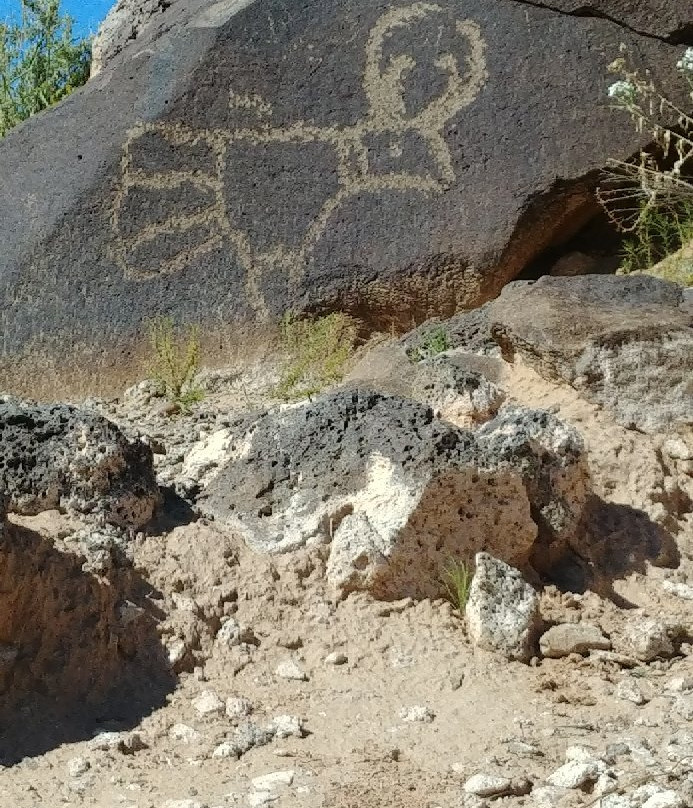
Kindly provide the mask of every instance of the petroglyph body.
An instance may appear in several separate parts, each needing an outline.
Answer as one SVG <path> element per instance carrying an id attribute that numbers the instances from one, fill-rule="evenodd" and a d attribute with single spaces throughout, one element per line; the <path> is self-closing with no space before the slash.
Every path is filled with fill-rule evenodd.
<path id="1" fill-rule="evenodd" d="M 122 173 L 112 213 L 115 258 L 127 277 L 143 281 L 157 274 L 175 273 L 207 253 L 227 245 L 234 250 L 246 276 L 245 284 L 249 305 L 262 317 L 269 313 L 260 282 L 267 273 L 283 273 L 293 290 L 300 283 L 315 248 L 337 210 L 346 200 L 364 193 L 378 194 L 387 191 L 412 191 L 425 194 L 440 194 L 456 180 L 450 152 L 443 135 L 444 125 L 477 98 L 487 78 L 484 41 L 478 24 L 470 20 L 456 20 L 454 34 L 466 47 L 465 63 L 447 51 L 436 58 L 432 72 L 446 77 L 444 89 L 424 107 L 410 112 L 405 101 L 405 80 L 418 63 L 410 53 L 384 56 L 384 47 L 397 34 L 414 28 L 418 22 L 443 13 L 442 7 L 422 1 L 384 13 L 372 28 L 366 44 L 366 63 L 363 86 L 368 102 L 368 113 L 352 126 L 317 126 L 302 120 L 284 127 L 271 125 L 272 106 L 258 95 L 229 92 L 229 109 L 251 113 L 257 120 L 257 126 L 232 129 L 198 129 L 172 122 L 141 123 L 130 130 L 124 147 Z M 281 240 L 281 234 L 270 245 L 258 246 L 229 211 L 228 195 L 233 193 L 233 149 L 246 146 L 262 148 L 281 146 L 303 149 L 316 146 L 331 150 L 336 161 L 336 187 L 292 244 Z M 159 219 L 133 231 L 125 215 L 130 197 L 141 190 L 161 193 Z M 140 155 L 155 147 L 179 151 L 179 166 L 158 171 L 140 167 Z M 170 242 L 169 254 L 152 269 L 142 269 L 137 250 L 155 242 Z M 200 201 L 193 209 L 181 210 L 175 201 L 176 190 L 186 186 Z M 428 159 L 418 166 L 406 165 L 406 153 L 416 139 L 418 150 L 424 149 Z M 375 166 L 371 156 L 384 148 L 392 164 L 385 170 Z M 175 236 L 184 233 L 188 236 L 184 248 L 176 250 Z M 189 238 L 193 231 L 198 235 L 192 247 Z"/>

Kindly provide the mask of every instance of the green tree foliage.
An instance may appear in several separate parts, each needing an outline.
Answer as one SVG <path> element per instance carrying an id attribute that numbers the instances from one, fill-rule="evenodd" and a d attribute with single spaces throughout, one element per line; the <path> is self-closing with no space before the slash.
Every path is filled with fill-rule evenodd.
<path id="1" fill-rule="evenodd" d="M 57 103 L 75 89 L 86 82 L 90 73 L 91 45 L 89 39 L 75 40 L 72 33 L 72 19 L 60 13 L 60 0 L 21 0 L 21 22 L 0 22 L 0 137 L 4 136 L 11 128 L 32 115 Z"/>

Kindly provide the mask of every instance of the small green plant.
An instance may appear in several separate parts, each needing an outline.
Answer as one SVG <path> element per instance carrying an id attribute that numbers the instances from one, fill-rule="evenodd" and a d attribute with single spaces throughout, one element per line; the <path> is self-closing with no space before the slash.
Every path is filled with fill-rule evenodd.
<path id="1" fill-rule="evenodd" d="M 450 559 L 447 563 L 444 569 L 442 578 L 448 600 L 460 613 L 464 612 L 469 596 L 470 589 L 473 577 L 473 572 L 470 566 L 466 562 Z"/>
<path id="2" fill-rule="evenodd" d="M 632 161 L 611 160 L 597 195 L 613 223 L 625 234 L 622 273 L 646 271 L 691 242 L 693 233 L 693 48 L 688 48 L 677 64 L 677 69 L 690 89 L 687 94 L 692 106 L 676 103 L 663 95 L 654 82 L 649 71 L 642 72 L 632 64 L 626 48 L 622 46 L 622 56 L 610 65 L 610 70 L 621 77 L 609 87 L 608 93 L 614 107 L 629 114 L 638 132 L 649 132 L 653 144 Z M 666 270 L 679 278 L 692 274 L 690 270 L 669 266 Z"/>
<path id="3" fill-rule="evenodd" d="M 91 42 L 87 39 L 74 40 L 72 32 L 72 19 L 60 13 L 60 0 L 21 0 L 21 22 L 0 22 L 0 138 L 23 120 L 57 103 L 89 79 L 91 59 Z"/>
<path id="4" fill-rule="evenodd" d="M 689 202 L 681 202 L 674 207 L 644 206 L 635 227 L 625 239 L 623 245 L 623 259 L 620 271 L 625 274 L 647 270 L 675 253 L 693 240 L 693 199 Z"/>
<path id="5" fill-rule="evenodd" d="M 316 394 L 328 385 L 337 383 L 342 379 L 348 362 L 353 353 L 358 333 L 357 321 L 343 313 L 337 312 L 315 319 L 299 318 L 289 311 L 282 319 L 280 326 L 282 345 L 289 357 L 289 364 L 276 390 L 277 396 L 286 400 L 296 400 Z"/>
<path id="6" fill-rule="evenodd" d="M 173 320 L 168 317 L 159 317 L 150 324 L 150 338 L 154 359 L 152 371 L 154 378 L 160 386 L 161 392 L 169 401 L 179 406 L 183 412 L 189 411 L 192 405 L 201 401 L 204 396 L 203 391 L 193 385 L 200 365 L 200 349 L 199 332 L 196 326 L 190 327 L 183 338 L 176 338 Z"/>
<path id="7" fill-rule="evenodd" d="M 419 345 L 410 350 L 408 354 L 411 360 L 417 362 L 432 357 L 449 350 L 451 346 L 449 337 L 447 332 L 443 326 L 438 326 L 426 333 Z"/>

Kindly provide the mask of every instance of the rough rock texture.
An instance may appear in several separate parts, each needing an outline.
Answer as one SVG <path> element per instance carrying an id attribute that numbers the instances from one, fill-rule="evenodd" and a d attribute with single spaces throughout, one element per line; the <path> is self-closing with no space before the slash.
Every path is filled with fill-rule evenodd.
<path id="1" fill-rule="evenodd" d="M 540 648 L 543 655 L 550 658 L 560 658 L 574 653 L 583 654 L 591 650 L 611 650 L 611 642 L 603 634 L 599 626 L 581 623 L 579 624 L 562 624 L 551 627 L 540 639 Z"/>
<path id="2" fill-rule="evenodd" d="M 152 18 L 169 9 L 178 0 L 117 0 L 102 23 L 92 43 L 92 60 L 91 71 L 92 77 L 98 73 L 139 35 Z"/>
<path id="3" fill-rule="evenodd" d="M 587 475 L 579 435 L 547 413 L 509 409 L 474 434 L 435 418 L 431 409 L 413 402 L 368 391 L 343 391 L 326 396 L 316 402 L 266 415 L 239 436 L 229 450 L 229 461 L 215 475 L 200 499 L 202 509 L 241 534 L 253 548 L 277 553 L 307 546 L 327 546 L 327 578 L 340 593 L 366 588 L 381 598 L 440 595 L 443 567 L 450 558 L 469 559 L 483 549 L 516 565 L 526 565 L 539 531 L 531 515 L 541 520 L 541 536 L 547 541 L 568 542 L 587 498 Z"/>
<path id="4" fill-rule="evenodd" d="M 693 426 L 693 310 L 686 304 L 682 288 L 660 279 L 642 275 L 623 277 L 591 275 L 572 278 L 543 277 L 537 281 L 511 283 L 490 306 L 493 333 L 509 359 L 517 352 L 545 376 L 569 382 L 583 396 L 611 410 L 619 422 L 646 432 L 673 430 Z"/>
<path id="5" fill-rule="evenodd" d="M 99 517 L 121 527 L 138 528 L 150 520 L 159 501 L 159 494 L 154 475 L 151 450 L 141 441 L 129 441 L 115 425 L 97 414 L 66 405 L 39 405 L 7 397 L 0 399 L 0 487 L 6 492 L 8 510 L 29 516 L 55 508 Z"/>
<path id="6" fill-rule="evenodd" d="M 520 572 L 486 553 L 478 553 L 475 560 L 476 570 L 473 578 L 465 611 L 469 633 L 475 644 L 483 649 L 501 653 L 511 660 L 528 661 L 535 652 L 536 643 L 542 624 L 539 608 L 539 598 L 534 589 L 525 582 Z"/>
<path id="7" fill-rule="evenodd" d="M 4 728 L 0 745 L 0 760 L 5 764 L 14 760 L 27 737 L 40 735 L 40 744 L 49 744 L 62 733 L 76 730 L 109 710 L 134 719 L 161 704 L 173 681 L 157 632 L 156 612 L 144 594 L 153 591 L 127 563 L 109 569 L 107 577 L 89 572 L 79 545 L 69 548 L 13 523 L 0 528 L 0 719 Z"/>
<path id="8" fill-rule="evenodd" d="M 547 0 L 540 4 L 558 9 L 565 12 L 585 16 L 596 16 L 614 20 L 634 30 L 653 36 L 664 38 L 674 42 L 693 42 L 693 22 L 690 7 L 664 0 Z"/>
<path id="9" fill-rule="evenodd" d="M 623 41 L 668 85 L 680 79 L 674 66 L 681 50 L 607 20 L 579 17 L 512 0 L 367 1 L 179 0 L 163 14 L 155 16 L 113 62 L 61 105 L 17 128 L 0 142 L 0 290 L 4 379 L 16 389 L 30 386 L 38 375 L 46 386 L 88 385 L 89 376 L 106 384 L 133 371 L 143 339 L 142 322 L 165 310 L 177 323 L 201 322 L 205 334 L 238 332 L 238 324 L 274 319 L 289 309 L 340 307 L 379 324 L 443 315 L 489 300 L 543 250 L 567 240 L 596 210 L 589 188 L 606 157 L 627 158 L 648 140 L 605 103 L 609 66 Z M 78 381 L 67 374 L 66 344 L 75 347 L 68 364 L 81 368 Z M 689 0 L 672 0 L 671 7 L 687 15 Z M 117 36 L 131 37 L 134 25 L 127 22 Z M 152 6 L 137 7 L 145 17 Z"/>

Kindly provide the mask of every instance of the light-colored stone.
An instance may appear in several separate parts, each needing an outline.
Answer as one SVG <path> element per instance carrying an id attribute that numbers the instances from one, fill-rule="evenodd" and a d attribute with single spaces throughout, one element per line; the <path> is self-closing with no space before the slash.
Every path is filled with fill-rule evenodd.
<path id="1" fill-rule="evenodd" d="M 67 770 L 70 777 L 79 777 L 85 774 L 91 767 L 89 760 L 81 756 L 69 760 L 67 764 Z"/>
<path id="2" fill-rule="evenodd" d="M 250 808 L 259 808 L 277 801 L 279 799 L 278 796 L 266 791 L 262 791 L 258 792 L 252 792 L 247 795 L 247 803 Z"/>
<path id="3" fill-rule="evenodd" d="M 201 740 L 201 734 L 191 726 L 181 723 L 177 723 L 172 726 L 169 731 L 169 737 L 177 741 L 187 744 L 195 743 Z"/>
<path id="4" fill-rule="evenodd" d="M 570 792 L 566 789 L 553 786 L 540 786 L 533 789 L 531 793 L 532 806 L 535 808 L 557 808 L 561 802 Z"/>
<path id="5" fill-rule="evenodd" d="M 576 789 L 581 788 L 595 781 L 599 774 L 598 767 L 595 762 L 589 762 L 585 763 L 576 761 L 570 761 L 562 766 L 547 778 L 547 782 L 551 785 L 561 788 L 570 789 Z"/>
<path id="6" fill-rule="evenodd" d="M 227 716 L 232 719 L 243 717 L 246 717 L 253 713 L 253 705 L 248 699 L 241 697 L 230 697 L 226 699 L 225 711 Z"/>
<path id="7" fill-rule="evenodd" d="M 558 658 L 567 656 L 573 653 L 584 654 L 591 650 L 610 650 L 611 646 L 610 640 L 604 636 L 599 627 L 585 623 L 564 623 L 552 627 L 540 637 L 540 649 L 543 656 L 551 658 Z"/>
<path id="8" fill-rule="evenodd" d="M 100 751 L 118 751 L 124 754 L 132 754 L 137 751 L 144 749 L 146 746 L 140 734 L 136 732 L 104 732 L 99 734 L 89 741 L 88 745 L 90 749 Z"/>
<path id="9" fill-rule="evenodd" d="M 332 652 L 325 657 L 325 664 L 337 666 L 343 665 L 348 662 L 348 658 L 345 653 L 334 651 L 336 652 Z"/>
<path id="10" fill-rule="evenodd" d="M 684 600 L 693 600 L 693 586 L 685 583 L 669 581 L 665 579 L 662 583 L 662 589 Z"/>
<path id="11" fill-rule="evenodd" d="M 282 770 L 268 773 L 254 778 L 251 780 L 253 788 L 257 791 L 265 791 L 272 792 L 279 788 L 292 785 L 296 773 L 292 770 Z"/>
<path id="12" fill-rule="evenodd" d="M 625 679 L 618 683 L 615 692 L 616 697 L 620 699 L 630 701 L 637 705 L 643 705 L 649 700 L 644 694 L 638 684 L 631 679 Z"/>
<path id="13" fill-rule="evenodd" d="M 172 799 L 164 802 L 161 808 L 208 808 L 207 804 L 191 799 L 184 799 L 182 800 Z"/>
<path id="14" fill-rule="evenodd" d="M 290 715 L 279 715 L 274 718 L 270 725 L 276 737 L 280 739 L 290 737 L 294 737 L 303 738 L 305 733 L 302 719 L 296 716 Z"/>
<path id="15" fill-rule="evenodd" d="M 676 791 L 668 789 L 652 795 L 644 802 L 642 808 L 684 808 L 684 802 L 681 796 Z"/>
<path id="16" fill-rule="evenodd" d="M 215 691 L 211 690 L 205 690 L 192 700 L 192 705 L 198 715 L 202 717 L 220 714 L 224 712 L 225 707 L 224 703 Z"/>
<path id="17" fill-rule="evenodd" d="M 476 568 L 470 589 L 465 611 L 470 636 L 477 646 L 484 649 L 501 653 L 509 659 L 528 661 L 534 652 L 536 638 L 541 628 L 538 596 L 532 587 L 524 581 L 519 571 L 486 553 L 478 553 L 475 560 Z"/>
<path id="18" fill-rule="evenodd" d="M 666 658 L 672 656 L 674 650 L 665 625 L 654 619 L 638 617 L 633 615 L 622 631 L 620 639 L 620 643 L 623 647 L 619 649 L 643 662 L 649 662 L 659 657 Z"/>
<path id="19" fill-rule="evenodd" d="M 293 660 L 283 660 L 276 668 L 275 673 L 279 678 L 298 681 L 308 681 L 309 678 L 305 671 Z"/>
<path id="20" fill-rule="evenodd" d="M 465 782 L 463 788 L 466 793 L 475 795 L 481 797 L 487 797 L 498 796 L 508 793 L 511 788 L 511 779 L 502 776 L 479 773 L 474 775 Z"/>
<path id="21" fill-rule="evenodd" d="M 423 723 L 429 723 L 433 722 L 435 718 L 435 714 L 429 707 L 417 705 L 416 706 L 404 707 L 399 711 L 399 717 L 404 721 L 412 723 L 418 722 Z"/>

